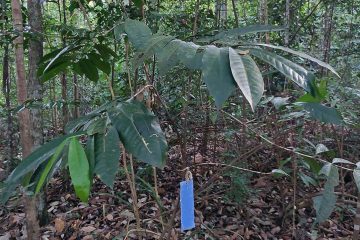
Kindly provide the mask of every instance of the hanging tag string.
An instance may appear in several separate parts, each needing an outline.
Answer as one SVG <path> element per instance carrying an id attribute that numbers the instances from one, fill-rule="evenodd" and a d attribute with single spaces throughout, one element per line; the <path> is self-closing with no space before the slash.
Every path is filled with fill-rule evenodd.
<path id="1" fill-rule="evenodd" d="M 190 172 L 190 168 L 188 167 L 186 168 L 185 179 L 187 181 L 189 181 L 193 179 L 192 173 Z"/>

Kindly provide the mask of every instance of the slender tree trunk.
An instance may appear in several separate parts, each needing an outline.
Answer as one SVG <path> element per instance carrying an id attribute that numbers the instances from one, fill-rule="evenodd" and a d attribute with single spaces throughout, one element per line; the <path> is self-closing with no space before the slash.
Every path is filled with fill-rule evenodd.
<path id="1" fill-rule="evenodd" d="M 333 14 L 335 5 L 336 4 L 332 2 L 325 6 L 324 23 L 324 35 L 322 47 L 323 51 L 323 58 L 324 62 L 328 63 L 330 59 L 331 38 L 331 37 L 333 21 Z M 322 70 L 322 75 L 327 74 L 327 71 L 324 67 Z"/>
<path id="2" fill-rule="evenodd" d="M 286 27 L 284 43 L 286 47 L 287 46 L 289 45 L 290 33 L 290 10 L 291 0 L 286 0 L 285 13 L 285 27 Z"/>
<path id="3" fill-rule="evenodd" d="M 63 121 L 63 129 L 64 129 L 69 120 L 69 113 L 67 101 L 67 83 L 66 72 L 63 72 L 61 75 L 62 96 L 63 103 L 62 107 Z M 62 12 L 63 13 L 59 12 L 60 17 L 62 13 L 63 20 L 63 24 L 66 25 L 67 24 L 66 11 L 66 1 L 64 0 L 62 0 Z M 64 48 L 66 45 L 66 39 L 64 35 L 61 36 L 62 40 L 62 44 Z"/>
<path id="4" fill-rule="evenodd" d="M 17 88 L 17 96 L 18 104 L 20 105 L 24 104 L 27 98 L 27 87 L 25 73 L 24 57 L 23 40 L 24 42 L 23 33 L 23 22 L 20 1 L 18 0 L 11 0 L 13 24 L 14 28 L 18 33 L 18 35 L 13 41 L 15 49 L 16 77 L 17 76 L 16 82 Z M 18 113 L 19 124 L 20 136 L 20 144 L 22 148 L 22 154 L 24 158 L 31 153 L 32 146 L 32 142 L 30 132 L 31 127 L 30 123 L 29 112 L 26 108 Z"/>
<path id="5" fill-rule="evenodd" d="M 25 75 L 24 57 L 23 40 L 24 42 L 23 33 L 23 21 L 22 17 L 21 6 L 19 0 L 12 0 L 11 4 L 12 6 L 12 13 L 14 29 L 19 33 L 18 37 L 14 40 L 15 52 L 16 67 L 17 79 L 17 96 L 19 104 L 24 104 L 27 97 L 27 87 Z M 33 146 L 33 142 L 32 137 L 30 133 L 30 129 L 34 129 L 30 121 L 30 113 L 26 108 L 19 113 L 19 118 L 20 140 L 22 147 L 23 158 L 30 154 Z M 40 239 L 40 230 L 38 222 L 36 218 L 36 213 L 34 216 L 34 208 L 30 207 L 34 204 L 24 204 L 25 208 L 27 223 L 27 236 L 30 240 Z M 27 196 L 24 196 L 25 203 L 27 203 Z"/>
<path id="6" fill-rule="evenodd" d="M 239 20 L 236 4 L 236 0 L 232 0 L 232 5 L 235 21 L 235 25 L 238 29 L 239 25 Z"/>
<path id="7" fill-rule="evenodd" d="M 79 118 L 80 116 L 80 112 L 79 105 L 80 101 L 79 98 L 78 85 L 78 81 L 77 76 L 75 73 L 73 76 L 74 92 L 74 105 L 75 103 L 74 111 L 73 116 L 74 114 L 74 119 Z"/>
<path id="8" fill-rule="evenodd" d="M 6 171 L 9 173 L 14 166 L 13 159 L 15 155 L 15 150 L 13 132 L 13 119 L 11 111 L 11 107 L 10 92 L 11 86 L 9 66 L 9 49 L 7 43 L 4 48 L 3 67 L 2 71 L 3 75 L 3 92 L 5 99 L 5 104 L 7 112 L 7 130 L 6 134 L 8 137 L 7 151 L 8 153 Z"/>
<path id="9" fill-rule="evenodd" d="M 260 0 L 259 9 L 259 15 L 260 23 L 266 25 L 268 24 L 268 4 L 267 0 Z M 265 34 L 265 41 L 268 45 L 270 42 L 270 36 L 268 32 L 266 33 Z"/>

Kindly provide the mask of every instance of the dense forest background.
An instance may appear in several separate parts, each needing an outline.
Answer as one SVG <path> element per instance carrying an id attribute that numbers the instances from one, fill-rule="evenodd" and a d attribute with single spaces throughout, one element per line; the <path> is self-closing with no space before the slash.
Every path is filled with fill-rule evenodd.
<path id="1" fill-rule="evenodd" d="M 356 0 L 205 0 L 108 0 L 104 1 L 70 0 L 0 0 L 0 44 L 2 91 L 0 98 L 0 239 L 326 239 L 359 239 L 360 137 L 360 1 Z M 179 185 L 191 172 L 194 183 L 195 209 L 195 228 L 185 232 L 180 231 Z"/>

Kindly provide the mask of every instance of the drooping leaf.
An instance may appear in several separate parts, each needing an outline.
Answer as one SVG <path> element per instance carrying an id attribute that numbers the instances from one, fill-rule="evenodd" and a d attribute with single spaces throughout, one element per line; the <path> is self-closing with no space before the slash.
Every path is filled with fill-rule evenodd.
<path id="1" fill-rule="evenodd" d="M 81 201 L 87 202 L 90 192 L 90 185 L 89 164 L 87 159 L 86 154 L 82 146 L 76 138 L 72 138 L 69 145 L 68 160 L 69 169 L 72 182 L 74 186 L 76 195 L 80 198 Z"/>
<path id="2" fill-rule="evenodd" d="M 111 66 L 109 62 L 108 61 L 104 61 L 101 57 L 102 56 L 94 52 L 92 52 L 88 54 L 88 56 L 91 62 L 99 69 L 108 75 L 110 74 L 111 70 Z"/>
<path id="3" fill-rule="evenodd" d="M 227 99 L 236 89 L 236 84 L 231 72 L 229 56 L 229 50 L 226 48 L 218 48 L 214 46 L 208 46 L 205 50 L 204 55 L 202 59 L 202 77 L 210 93 L 210 95 L 214 97 L 217 108 L 221 108 L 223 104 Z"/>
<path id="4" fill-rule="evenodd" d="M 304 184 L 308 187 L 310 186 L 310 184 L 316 187 L 317 185 L 317 183 L 315 179 L 301 172 L 299 172 L 299 175 Z"/>
<path id="5" fill-rule="evenodd" d="M 289 174 L 284 171 L 285 170 L 279 169 L 274 169 L 270 172 L 273 174 L 277 174 L 282 175 L 289 177 Z"/>
<path id="6" fill-rule="evenodd" d="M 145 23 L 135 20 L 130 19 L 126 19 L 124 26 L 125 31 L 130 41 L 137 50 L 140 51 L 145 50 L 147 40 L 151 37 L 152 33 L 150 29 Z"/>
<path id="7" fill-rule="evenodd" d="M 108 60 L 110 60 L 112 58 L 116 58 L 118 57 L 116 53 L 110 48 L 107 46 L 103 44 L 98 44 L 94 45 L 94 47 L 102 57 L 105 61 Z"/>
<path id="8" fill-rule="evenodd" d="M 190 69 L 195 70 L 200 70 L 202 67 L 202 59 L 204 52 L 204 48 L 191 42 L 184 42 L 183 41 L 179 42 L 180 47 L 178 51 L 177 52 L 177 57 L 180 61 L 185 66 Z"/>
<path id="9" fill-rule="evenodd" d="M 40 68 L 37 73 L 41 74 L 40 78 L 43 83 L 59 74 L 60 73 L 66 70 L 68 66 L 69 66 L 73 63 L 71 61 L 72 59 L 68 57 L 66 58 L 62 58 L 57 61 L 50 66 L 46 71 L 42 71 L 42 73 Z"/>
<path id="10" fill-rule="evenodd" d="M 98 70 L 95 64 L 89 59 L 82 59 L 78 62 L 81 70 L 87 78 L 94 82 L 97 82 L 99 78 L 99 75 Z"/>
<path id="11" fill-rule="evenodd" d="M 268 32 L 275 31 L 281 31 L 285 30 L 285 28 L 281 26 L 263 25 L 249 25 L 251 26 L 247 26 L 239 28 L 232 29 L 220 32 L 214 36 L 214 40 L 225 38 L 236 37 L 252 33 Z"/>
<path id="12" fill-rule="evenodd" d="M 75 132 L 77 130 L 92 119 L 99 115 L 99 113 L 95 112 L 94 112 L 78 118 L 69 122 L 65 127 L 65 131 L 67 134 Z"/>
<path id="13" fill-rule="evenodd" d="M 343 164 L 347 164 L 354 165 L 354 163 L 353 163 L 348 160 L 340 158 L 334 158 L 332 162 L 334 164 L 339 164 L 337 163 Z"/>
<path id="14" fill-rule="evenodd" d="M 112 188 L 117 173 L 119 168 L 120 150 L 120 143 L 119 136 L 117 131 L 114 127 L 110 127 L 105 137 L 103 152 L 97 153 L 95 160 L 95 165 L 94 172 L 108 187 Z"/>
<path id="15" fill-rule="evenodd" d="M 134 58 L 134 65 L 135 69 L 137 67 L 144 61 L 156 53 L 159 53 L 160 51 L 164 51 L 168 50 L 167 48 L 164 50 L 165 46 L 171 41 L 175 38 L 171 36 L 167 36 L 159 34 L 155 34 L 150 37 L 146 43 L 146 48 L 142 51 L 138 51 Z"/>
<path id="16" fill-rule="evenodd" d="M 328 107 L 323 105 L 319 103 L 298 103 L 308 112 L 312 118 L 325 123 L 330 123 L 338 125 L 340 125 L 344 122 L 341 116 L 338 111 L 334 108 Z"/>
<path id="17" fill-rule="evenodd" d="M 159 73 L 163 75 L 167 73 L 170 69 L 178 64 L 180 60 L 177 57 L 177 53 L 181 45 L 182 41 L 178 40 L 171 40 L 173 41 L 169 42 L 165 48 L 161 49 L 157 55 L 158 63 Z M 182 51 L 182 49 L 179 50 Z"/>
<path id="18" fill-rule="evenodd" d="M 94 135 L 96 133 L 105 133 L 106 129 L 106 127 L 107 119 L 103 117 L 96 119 L 91 122 L 85 129 L 88 135 Z"/>
<path id="19" fill-rule="evenodd" d="M 287 77 L 293 81 L 308 92 L 311 92 L 313 95 L 313 88 L 314 74 L 308 71 L 299 65 L 288 60 L 282 57 L 268 51 L 262 49 L 258 49 L 252 48 L 254 49 L 250 49 L 250 54 L 251 54 L 272 66 Z"/>
<path id="20" fill-rule="evenodd" d="M 160 168 L 164 168 L 167 146 L 164 134 L 161 129 L 157 119 L 142 103 L 136 101 L 120 103 L 109 115 L 112 123 L 117 130 L 120 136 L 120 139 L 127 151 L 135 156 L 138 160 Z"/>
<path id="21" fill-rule="evenodd" d="M 353 175 L 358 191 L 360 192 L 360 168 L 356 168 L 355 170 L 354 168 Z"/>
<path id="22" fill-rule="evenodd" d="M 40 176 L 39 180 L 37 183 L 35 191 L 35 194 L 39 193 L 42 187 L 44 186 L 46 179 L 48 179 L 48 176 L 55 163 L 61 158 L 61 154 L 64 148 L 68 141 L 68 138 L 67 138 L 57 147 L 55 152 L 46 165 Z"/>
<path id="23" fill-rule="evenodd" d="M 86 144 L 86 146 L 85 150 L 86 154 L 89 164 L 89 173 L 90 179 L 93 177 L 95 165 L 95 139 L 98 134 L 94 135 L 92 135 L 88 136 Z"/>
<path id="24" fill-rule="evenodd" d="M 296 51 L 286 47 L 272 45 L 270 44 L 257 44 L 257 45 L 281 50 L 298 56 L 302 58 L 307 59 L 318 64 L 323 67 L 326 68 L 332 72 L 338 77 L 340 78 L 339 74 L 338 74 L 334 68 L 327 63 L 324 62 L 305 53 L 304 52 Z"/>
<path id="25" fill-rule="evenodd" d="M 255 107 L 258 103 L 263 95 L 264 89 L 264 82 L 260 71 L 256 64 L 250 56 L 241 56 L 233 49 L 229 47 L 229 56 L 231 71 L 234 78 L 238 86 L 251 106 L 251 107 L 254 112 Z"/>

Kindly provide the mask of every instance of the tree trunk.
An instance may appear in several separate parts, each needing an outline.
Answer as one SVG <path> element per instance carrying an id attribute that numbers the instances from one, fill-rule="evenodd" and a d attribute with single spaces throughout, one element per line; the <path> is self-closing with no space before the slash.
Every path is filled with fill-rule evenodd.
<path id="1" fill-rule="evenodd" d="M 291 0 L 286 0 L 285 13 L 285 27 L 286 27 L 284 43 L 286 47 L 287 46 L 289 45 L 290 33 L 290 10 Z"/>
<path id="2" fill-rule="evenodd" d="M 268 23 L 268 4 L 267 0 L 260 0 L 259 9 L 259 19 L 261 24 L 267 25 Z M 266 32 L 265 35 L 265 43 L 269 44 L 270 42 L 270 36 L 268 32 Z"/>
<path id="3" fill-rule="evenodd" d="M 6 172 L 10 172 L 13 167 L 13 158 L 15 155 L 15 150 L 13 134 L 13 120 L 11 110 L 10 89 L 11 86 L 10 81 L 9 60 L 9 49 L 7 44 L 6 43 L 4 48 L 3 67 L 2 71 L 3 75 L 3 92 L 5 99 L 5 105 L 7 112 L 7 130 L 6 135 L 8 136 L 7 151 L 7 159 Z"/>
<path id="4" fill-rule="evenodd" d="M 332 2 L 325 6 L 324 23 L 324 30 L 323 47 L 322 45 L 323 53 L 323 61 L 327 63 L 329 63 L 330 57 L 331 37 L 332 28 L 333 22 L 333 15 L 335 4 Z M 322 75 L 327 74 L 328 71 L 324 68 L 322 70 Z"/>
<path id="5" fill-rule="evenodd" d="M 37 75 L 38 64 L 41 58 L 43 53 L 42 32 L 42 15 L 40 1 L 38 0 L 28 0 L 27 4 L 29 15 L 29 19 L 28 19 L 30 27 L 31 35 L 29 42 L 29 64 L 28 87 L 28 93 L 29 99 L 36 101 L 42 101 L 42 87 L 38 78 Z M 30 109 L 30 115 L 32 126 L 32 135 L 33 145 L 35 149 L 43 143 L 42 118 L 41 109 Z"/>
<path id="6" fill-rule="evenodd" d="M 18 104 L 20 105 L 24 104 L 27 98 L 27 90 L 25 74 L 24 56 L 23 41 L 24 41 L 23 34 L 23 21 L 22 17 L 21 6 L 19 0 L 11 0 L 12 14 L 14 30 L 18 32 L 18 36 L 13 41 L 15 49 L 15 56 L 16 72 L 17 80 L 16 78 L 17 92 L 17 96 Z M 22 148 L 22 154 L 24 158 L 31 153 L 32 146 L 32 142 L 30 132 L 31 127 L 30 123 L 29 112 L 26 108 L 18 113 L 19 124 L 20 136 L 20 144 Z"/>
<path id="7" fill-rule="evenodd" d="M 75 74 L 73 75 L 74 91 L 74 111 L 73 116 L 74 114 L 74 119 L 78 118 L 80 117 L 80 113 L 79 104 L 80 104 L 78 88 L 78 82 L 77 75 Z"/>
<path id="8" fill-rule="evenodd" d="M 232 5 L 235 21 L 235 27 L 237 27 L 238 29 L 239 25 L 239 19 L 236 5 L 236 1 L 235 3 L 236 0 L 232 0 Z"/>

